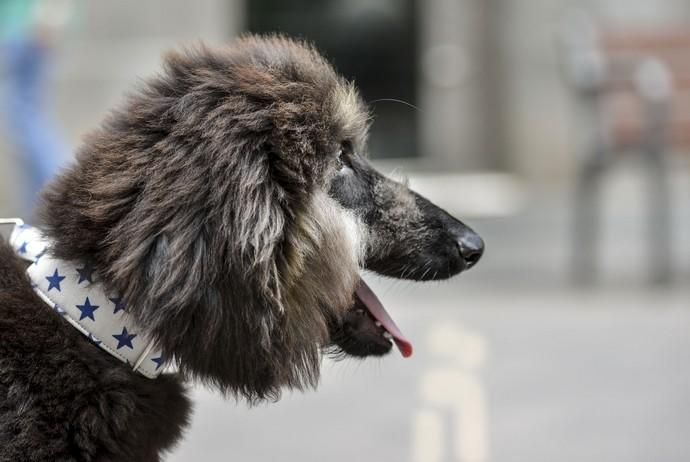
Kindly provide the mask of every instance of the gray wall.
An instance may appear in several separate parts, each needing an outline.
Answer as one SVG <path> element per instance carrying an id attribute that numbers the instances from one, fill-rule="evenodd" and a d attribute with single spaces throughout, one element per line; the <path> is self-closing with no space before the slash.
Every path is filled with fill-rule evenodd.
<path id="1" fill-rule="evenodd" d="M 82 1 L 83 8 L 64 38 L 57 61 L 55 109 L 72 142 L 77 142 L 82 133 L 97 122 L 102 113 L 116 103 L 129 86 L 140 78 L 155 72 L 159 67 L 161 51 L 202 39 L 207 42 L 218 43 L 239 32 L 242 26 L 241 1 L 213 0 L 119 0 L 115 2 L 100 0 L 90 2 Z"/>

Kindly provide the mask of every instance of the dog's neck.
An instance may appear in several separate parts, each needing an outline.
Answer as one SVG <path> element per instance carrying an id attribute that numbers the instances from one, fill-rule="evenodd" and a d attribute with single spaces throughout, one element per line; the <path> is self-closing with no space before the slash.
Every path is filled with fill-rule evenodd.
<path id="1" fill-rule="evenodd" d="M 44 302 L 96 345 L 121 361 L 127 363 L 134 370 L 149 378 L 154 378 L 159 375 L 164 361 L 160 352 L 142 329 L 128 317 L 125 301 L 116 294 L 106 294 L 104 287 L 97 279 L 88 262 L 77 263 L 56 258 L 49 253 L 53 243 L 35 228 L 25 225 L 16 226 L 10 237 L 10 243 L 19 257 L 31 263 L 26 271 L 35 291 Z"/>

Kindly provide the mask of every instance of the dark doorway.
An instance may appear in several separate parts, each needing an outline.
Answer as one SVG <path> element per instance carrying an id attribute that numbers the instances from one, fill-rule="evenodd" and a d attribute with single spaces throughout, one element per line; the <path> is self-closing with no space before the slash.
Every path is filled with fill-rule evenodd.
<path id="1" fill-rule="evenodd" d="M 247 28 L 253 32 L 279 32 L 313 41 L 343 75 L 356 82 L 364 98 L 371 106 L 375 119 L 370 138 L 370 152 L 372 157 L 412 157 L 417 155 L 417 111 L 402 103 L 386 101 L 372 102 L 381 99 L 397 99 L 416 105 L 417 49 L 417 29 L 414 0 L 252 0 L 247 3 Z"/>

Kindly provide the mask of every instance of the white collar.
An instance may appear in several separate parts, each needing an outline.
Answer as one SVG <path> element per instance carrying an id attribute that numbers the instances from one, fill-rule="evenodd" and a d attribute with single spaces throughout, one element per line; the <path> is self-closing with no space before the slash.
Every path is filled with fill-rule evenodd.
<path id="1" fill-rule="evenodd" d="M 133 370 L 149 378 L 156 378 L 163 369 L 164 361 L 160 351 L 155 344 L 146 334 L 127 314 L 126 302 L 118 294 L 106 294 L 103 286 L 98 280 L 94 281 L 95 275 L 89 263 L 78 263 L 55 259 L 48 251 L 52 243 L 38 229 L 19 223 L 14 229 L 10 237 L 10 244 L 20 258 L 32 262 L 26 271 L 32 282 L 32 286 L 41 299 L 96 345 L 115 357 L 131 366 Z"/>

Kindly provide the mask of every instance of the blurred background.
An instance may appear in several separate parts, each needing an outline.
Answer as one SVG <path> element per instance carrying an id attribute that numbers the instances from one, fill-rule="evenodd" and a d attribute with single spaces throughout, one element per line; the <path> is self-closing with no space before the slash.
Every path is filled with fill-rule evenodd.
<path id="1" fill-rule="evenodd" d="M 36 190 L 69 158 L 82 139 L 139 79 L 157 71 L 161 51 L 200 40 L 219 45 L 242 33 L 278 31 L 314 41 L 344 75 L 356 81 L 375 116 L 370 145 L 372 159 L 383 172 L 410 178 L 411 186 L 462 219 L 483 236 L 488 248 L 478 268 L 452 281 L 418 284 L 369 277 L 373 286 L 417 349 L 409 361 L 393 353 L 383 360 L 326 362 L 322 385 L 316 393 L 286 394 L 280 402 L 251 409 L 195 387 L 196 413 L 186 439 L 168 456 L 167 461 L 409 461 L 413 462 L 674 461 L 690 461 L 690 175 L 690 3 L 685 0 L 288 0 L 122 0 L 115 2 L 76 0 L 0 0 L 0 216 L 30 216 Z"/>

